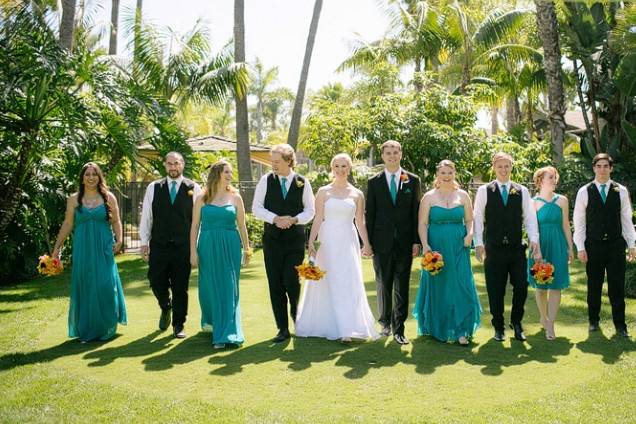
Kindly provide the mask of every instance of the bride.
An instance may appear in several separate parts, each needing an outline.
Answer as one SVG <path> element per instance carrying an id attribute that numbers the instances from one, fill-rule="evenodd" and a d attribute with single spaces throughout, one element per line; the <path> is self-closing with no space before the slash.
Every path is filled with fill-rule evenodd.
<path id="1" fill-rule="evenodd" d="M 306 281 L 295 327 L 296 336 L 305 337 L 320 337 L 348 342 L 353 338 L 360 339 L 378 339 L 378 334 L 375 328 L 375 321 L 368 303 L 362 276 L 359 234 L 364 246 L 368 246 L 368 238 L 364 218 L 364 197 L 361 191 L 348 183 L 347 178 L 352 168 L 352 161 L 349 155 L 342 153 L 335 156 L 331 162 L 331 169 L 334 176 L 333 182 L 319 189 L 316 196 L 316 212 L 309 238 L 309 257 L 316 257 L 316 264 L 327 273 L 320 281 Z M 321 242 L 317 253 L 313 248 L 315 240 Z"/>

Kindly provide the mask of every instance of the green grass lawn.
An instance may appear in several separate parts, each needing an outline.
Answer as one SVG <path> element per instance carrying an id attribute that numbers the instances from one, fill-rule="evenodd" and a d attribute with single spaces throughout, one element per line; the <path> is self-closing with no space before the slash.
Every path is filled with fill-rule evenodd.
<path id="1" fill-rule="evenodd" d="M 413 342 L 404 348 L 385 338 L 375 342 L 345 344 L 319 339 L 292 339 L 288 344 L 274 345 L 268 341 L 276 333 L 260 251 L 241 275 L 241 308 L 246 342 L 242 348 L 219 351 L 212 349 L 210 334 L 200 332 L 196 271 L 192 275 L 187 339 L 176 341 L 169 332 L 157 331 L 159 311 L 146 279 L 146 265 L 135 256 L 119 256 L 118 261 L 127 302 L 129 326 L 120 327 L 116 338 L 108 342 L 81 344 L 65 337 L 70 273 L 0 289 L 0 422 L 191 422 L 497 422 L 634 422 L 636 410 L 636 342 L 615 338 L 606 296 L 602 313 L 602 333 L 587 335 L 584 272 L 579 265 L 572 269 L 572 286 L 565 292 L 557 326 L 557 340 L 548 343 L 540 330 L 532 288 L 526 306 L 525 326 L 528 342 L 493 342 L 482 268 L 474 266 L 483 309 L 482 326 L 470 348 L 441 343 L 429 338 L 416 338 L 416 322 L 409 318 L 405 332 Z M 369 300 L 374 311 L 376 299 L 371 262 L 364 260 L 364 272 Z M 628 326 L 635 332 L 636 301 L 628 300 Z M 419 272 L 412 272 L 411 303 L 415 301 Z"/>

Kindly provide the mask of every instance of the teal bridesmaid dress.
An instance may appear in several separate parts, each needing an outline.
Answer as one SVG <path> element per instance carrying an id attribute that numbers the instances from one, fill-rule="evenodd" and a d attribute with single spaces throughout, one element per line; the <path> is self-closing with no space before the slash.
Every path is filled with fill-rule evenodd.
<path id="1" fill-rule="evenodd" d="M 528 281 L 531 286 L 538 289 L 556 289 L 560 290 L 569 287 L 569 280 L 568 247 L 566 238 L 563 229 L 563 224 L 562 209 L 556 202 L 560 196 L 555 195 L 550 203 L 537 195 L 534 199 L 545 203 L 537 212 L 537 217 L 539 228 L 539 237 L 541 253 L 544 261 L 554 265 L 554 278 L 552 282 L 548 284 L 538 284 L 530 274 L 530 268 L 534 265 L 534 261 L 530 255 L 528 261 Z"/>
<path id="2" fill-rule="evenodd" d="M 69 337 L 78 338 L 82 341 L 105 340 L 112 338 L 116 334 L 117 324 L 127 324 L 126 305 L 117 266 L 114 259 L 113 248 L 114 243 L 112 229 L 107 217 L 105 204 L 93 208 L 81 207 L 81 211 L 75 209 L 74 222 L 70 302 L 68 319 Z"/>
<path id="3" fill-rule="evenodd" d="M 430 335 L 443 342 L 456 341 L 461 337 L 471 338 L 480 325 L 481 308 L 473 277 L 470 260 L 470 249 L 464 246 L 464 238 L 467 233 L 464 221 L 464 206 L 460 205 L 453 208 L 446 208 L 432 205 L 429 215 L 428 240 L 431 249 L 442 254 L 445 265 L 439 274 L 431 275 L 422 269 L 419 288 L 413 313 L 418 323 L 418 335 Z"/>
<path id="4" fill-rule="evenodd" d="M 230 344 L 241 345 L 244 341 L 241 325 L 239 297 L 239 281 L 242 255 L 241 244 L 236 221 L 236 208 L 232 205 L 219 206 L 207 204 L 201 208 L 201 225 L 197 248 L 199 260 L 198 291 L 201 310 L 201 325 L 204 330 L 212 329 L 212 343 L 217 344 Z"/>

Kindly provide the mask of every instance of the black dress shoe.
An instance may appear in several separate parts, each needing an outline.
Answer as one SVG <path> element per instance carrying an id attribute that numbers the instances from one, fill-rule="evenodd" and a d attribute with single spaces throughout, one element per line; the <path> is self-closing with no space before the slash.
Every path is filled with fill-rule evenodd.
<path id="1" fill-rule="evenodd" d="M 499 330 L 496 329 L 495 332 L 494 336 L 494 340 L 499 341 L 504 341 L 506 338 L 505 333 L 503 329 Z"/>
<path id="2" fill-rule="evenodd" d="M 514 331 L 514 338 L 517 340 L 522 341 L 526 341 L 526 337 L 523 331 L 523 329 L 520 323 L 516 323 L 518 324 L 510 324 L 510 326 Z"/>
<path id="3" fill-rule="evenodd" d="M 626 328 L 619 328 L 621 329 L 617 329 L 616 332 L 617 335 L 625 338 L 629 338 L 629 334 Z"/>
<path id="4" fill-rule="evenodd" d="M 159 328 L 162 332 L 168 329 L 171 323 L 171 308 L 167 308 L 169 309 L 163 309 L 160 316 L 159 323 Z"/>
<path id="5" fill-rule="evenodd" d="M 397 343 L 401 345 L 405 345 L 409 344 L 409 340 L 408 339 L 405 335 L 401 334 L 394 334 L 394 338 Z"/>
<path id="6" fill-rule="evenodd" d="M 182 339 L 186 337 L 186 334 L 183 326 L 178 326 L 180 327 L 174 327 L 174 337 L 180 339 Z"/>
<path id="7" fill-rule="evenodd" d="M 600 329 L 599 324 L 598 322 L 591 322 L 588 328 L 589 332 L 594 332 L 599 330 Z"/>
<path id="8" fill-rule="evenodd" d="M 272 342 L 276 343 L 280 343 L 286 340 L 291 337 L 289 331 L 287 330 L 280 330 L 276 336 L 272 339 Z"/>
<path id="9" fill-rule="evenodd" d="M 383 336 L 389 336 L 391 332 L 390 327 L 386 326 L 383 326 L 380 332 L 380 335 Z"/>

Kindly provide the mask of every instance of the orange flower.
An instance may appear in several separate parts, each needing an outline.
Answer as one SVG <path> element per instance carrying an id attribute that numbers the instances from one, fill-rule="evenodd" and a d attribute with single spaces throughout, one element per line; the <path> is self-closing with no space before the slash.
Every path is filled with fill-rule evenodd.
<path id="1" fill-rule="evenodd" d="M 444 266 L 443 256 L 438 252 L 428 252 L 422 257 L 421 264 L 421 268 L 426 271 L 431 275 L 436 275 L 441 271 Z"/>
<path id="2" fill-rule="evenodd" d="M 37 269 L 40 274 L 48 276 L 54 276 L 60 274 L 63 270 L 63 266 L 60 260 L 56 258 L 54 259 L 47 255 L 43 255 L 39 257 L 39 261 Z"/>
<path id="3" fill-rule="evenodd" d="M 537 262 L 531 267 L 530 272 L 536 283 L 542 285 L 548 284 L 553 281 L 554 277 L 554 272 L 555 268 L 551 263 L 545 262 Z"/>

